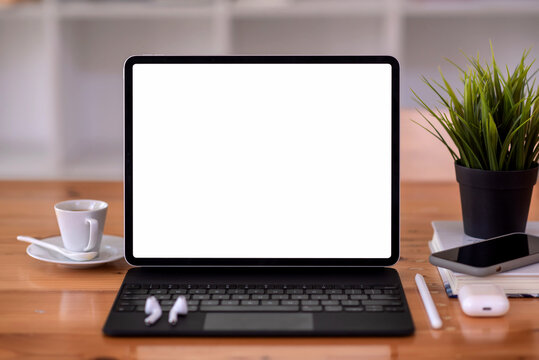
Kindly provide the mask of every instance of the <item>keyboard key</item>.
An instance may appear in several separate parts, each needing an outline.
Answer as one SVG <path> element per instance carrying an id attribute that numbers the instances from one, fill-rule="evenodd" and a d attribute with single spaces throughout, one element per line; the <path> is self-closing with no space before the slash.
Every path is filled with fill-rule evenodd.
<path id="1" fill-rule="evenodd" d="M 121 293 L 123 294 L 128 295 L 141 295 L 148 294 L 149 289 L 135 289 L 131 290 L 125 290 Z M 156 290 L 151 290 L 154 291 Z M 166 294 L 166 291 L 165 292 Z"/>
<path id="2" fill-rule="evenodd" d="M 395 306 L 399 306 L 402 304 L 401 301 L 393 300 L 363 300 L 362 303 L 362 305 L 366 306 L 373 305 L 378 305 L 382 306 L 384 305 Z"/>
<path id="3" fill-rule="evenodd" d="M 301 311 L 308 312 L 317 312 L 322 311 L 322 306 L 302 306 L 301 309 Z"/>
<path id="4" fill-rule="evenodd" d="M 349 295 L 349 298 L 352 300 L 368 300 L 368 295 Z"/>
<path id="5" fill-rule="evenodd" d="M 302 306 L 313 306 L 320 305 L 320 301 L 316 300 L 302 300 L 301 303 Z"/>
<path id="6" fill-rule="evenodd" d="M 379 306 L 375 305 L 377 306 L 365 306 L 365 311 L 370 312 L 382 312 L 383 310 L 383 306 Z"/>
<path id="7" fill-rule="evenodd" d="M 240 304 L 243 305 L 248 306 L 259 305 L 259 301 L 257 300 L 242 300 Z"/>
<path id="8" fill-rule="evenodd" d="M 145 305 L 146 300 L 120 300 L 118 304 L 120 306 L 138 305 Z"/>
<path id="9" fill-rule="evenodd" d="M 280 289 L 268 289 L 267 292 L 267 294 L 273 295 L 274 294 L 284 294 L 284 290 Z"/>
<path id="10" fill-rule="evenodd" d="M 167 292 L 170 294 L 187 294 L 187 290 L 185 289 L 172 289 Z"/>
<path id="11" fill-rule="evenodd" d="M 362 290 L 360 289 L 347 289 L 343 292 L 346 294 L 351 295 L 358 295 L 362 294 Z"/>
<path id="12" fill-rule="evenodd" d="M 344 310 L 342 306 L 326 306 L 324 307 L 325 311 L 327 311 L 336 312 Z"/>
<path id="13" fill-rule="evenodd" d="M 208 294 L 217 294 L 221 295 L 226 294 L 226 289 L 222 288 L 217 288 L 219 289 L 210 289 L 208 292 Z"/>
<path id="14" fill-rule="evenodd" d="M 147 300 L 145 299 L 149 296 L 147 295 L 123 295 L 119 298 L 122 300 Z"/>
<path id="15" fill-rule="evenodd" d="M 400 300 L 400 296 L 398 295 L 372 295 L 371 294 L 370 299 L 375 300 Z"/>
<path id="16" fill-rule="evenodd" d="M 354 312 L 360 312 L 365 310 L 365 308 L 363 307 L 345 307 L 344 309 L 345 311 Z"/>
<path id="17" fill-rule="evenodd" d="M 281 303 L 281 305 L 299 305 L 299 301 L 297 300 L 282 300 Z"/>
<path id="18" fill-rule="evenodd" d="M 285 294 L 278 294 L 274 295 L 271 295 L 271 299 L 274 300 L 287 300 L 289 299 L 289 295 Z"/>
<path id="19" fill-rule="evenodd" d="M 303 306 L 309 306 L 320 305 L 320 301 L 316 300 L 300 300 L 300 305 Z"/>
<path id="20" fill-rule="evenodd" d="M 349 299 L 348 295 L 330 295 L 330 299 L 333 300 L 347 300 Z"/>
<path id="21" fill-rule="evenodd" d="M 392 295 L 396 295 L 400 294 L 400 291 L 398 290 L 383 290 L 383 294 Z"/>
<path id="22" fill-rule="evenodd" d="M 214 300 L 228 300 L 230 299 L 230 295 L 224 294 L 213 294 L 215 295 L 211 295 L 211 299 Z"/>
<path id="23" fill-rule="evenodd" d="M 320 302 L 322 303 L 320 304 L 325 305 L 332 306 L 339 305 L 339 301 L 337 300 L 325 300 Z"/>
<path id="24" fill-rule="evenodd" d="M 299 310 L 299 306 L 266 306 L 260 305 L 262 306 L 201 306 L 199 311 L 212 312 L 294 312 Z"/>
<path id="25" fill-rule="evenodd" d="M 324 292 L 323 290 L 319 289 L 309 289 L 305 290 L 305 293 L 308 294 L 323 294 Z"/>
<path id="26" fill-rule="evenodd" d="M 153 289 L 149 291 L 149 294 L 154 295 L 158 295 L 167 294 L 168 290 L 164 289 Z"/>
<path id="27" fill-rule="evenodd" d="M 309 299 L 309 295 L 291 295 L 291 299 L 294 300 L 307 300 Z"/>
<path id="28" fill-rule="evenodd" d="M 204 295 L 193 295 L 192 298 L 194 300 L 208 300 L 210 299 L 210 295 L 206 294 Z"/>
<path id="29" fill-rule="evenodd" d="M 302 289 L 288 289 L 286 292 L 286 294 L 295 295 L 302 295 L 304 290 Z"/>
<path id="30" fill-rule="evenodd" d="M 139 284 L 125 284 L 124 287 L 124 289 L 140 289 L 141 285 Z"/>
<path id="31" fill-rule="evenodd" d="M 199 305 L 200 301 L 201 300 L 189 300 L 188 299 L 187 304 L 190 305 L 194 306 Z"/>
<path id="32" fill-rule="evenodd" d="M 239 305 L 239 300 L 222 300 L 221 303 L 221 305 Z"/>
<path id="33" fill-rule="evenodd" d="M 364 294 L 373 295 L 375 295 L 382 294 L 381 290 L 377 289 L 366 289 L 365 291 L 364 289 Z"/>
<path id="34" fill-rule="evenodd" d="M 314 300 L 328 300 L 329 298 L 329 296 L 327 295 L 311 295 L 311 299 Z"/>
<path id="35" fill-rule="evenodd" d="M 188 306 L 188 312 L 194 312 L 198 311 L 198 306 Z"/>
<path id="36" fill-rule="evenodd" d="M 204 305 L 208 305 L 212 306 L 219 305 L 219 300 L 204 300 L 199 304 Z"/>
<path id="37" fill-rule="evenodd" d="M 341 305 L 346 306 L 357 306 L 359 305 L 359 301 L 357 300 L 343 300 L 345 301 L 341 301 Z"/>
<path id="38" fill-rule="evenodd" d="M 233 294 L 231 295 L 240 294 L 245 294 L 245 290 L 243 289 L 228 289 L 227 292 L 227 294 Z"/>
<path id="39" fill-rule="evenodd" d="M 187 292 L 190 294 L 206 294 L 207 292 L 207 290 L 202 288 L 203 289 L 191 289 Z"/>
<path id="40" fill-rule="evenodd" d="M 135 310 L 135 306 L 133 305 L 129 305 L 131 306 L 121 306 L 117 307 L 117 311 L 120 312 L 131 312 Z"/>
<path id="41" fill-rule="evenodd" d="M 172 305 L 176 302 L 173 300 L 162 300 L 161 302 L 160 300 L 160 305 L 162 306 L 171 305 Z"/>
<path id="42" fill-rule="evenodd" d="M 261 301 L 261 305 L 268 306 L 275 306 L 279 305 L 279 300 L 263 300 L 265 301 Z"/>
<path id="43" fill-rule="evenodd" d="M 330 294 L 328 295 L 335 294 L 341 294 L 344 292 L 340 289 L 327 289 L 329 290 L 325 290 L 325 294 Z"/>
<path id="44" fill-rule="evenodd" d="M 241 300 L 248 300 L 250 297 L 250 295 L 242 294 L 238 294 L 240 295 L 232 295 L 232 299 Z"/>
<path id="45" fill-rule="evenodd" d="M 247 294 L 264 294 L 265 290 L 263 289 L 249 289 L 248 291 L 247 289 Z"/>
<path id="46" fill-rule="evenodd" d="M 269 295 L 261 295 L 255 294 L 251 295 L 251 297 L 253 300 L 267 300 L 269 299 Z"/>

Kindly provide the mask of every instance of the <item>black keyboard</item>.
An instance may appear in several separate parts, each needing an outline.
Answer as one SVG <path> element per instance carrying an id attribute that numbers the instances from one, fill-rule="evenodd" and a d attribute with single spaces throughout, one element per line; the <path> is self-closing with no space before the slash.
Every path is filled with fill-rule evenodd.
<path id="1" fill-rule="evenodd" d="M 114 308 L 117 312 L 143 312 L 146 298 L 153 295 L 158 299 L 163 311 L 169 311 L 178 296 L 185 296 L 188 303 L 189 312 L 344 312 L 404 312 L 400 287 L 395 285 L 259 285 L 237 284 L 233 285 L 177 284 L 125 284 Z"/>

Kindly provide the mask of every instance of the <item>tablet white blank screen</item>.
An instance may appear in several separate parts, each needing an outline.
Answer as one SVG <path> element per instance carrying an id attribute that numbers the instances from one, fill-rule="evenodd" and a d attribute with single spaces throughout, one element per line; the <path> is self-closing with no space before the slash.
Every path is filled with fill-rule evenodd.
<path id="1" fill-rule="evenodd" d="M 387 64 L 136 64 L 133 68 L 133 255 L 139 258 L 387 258 L 391 256 L 391 67 Z"/>

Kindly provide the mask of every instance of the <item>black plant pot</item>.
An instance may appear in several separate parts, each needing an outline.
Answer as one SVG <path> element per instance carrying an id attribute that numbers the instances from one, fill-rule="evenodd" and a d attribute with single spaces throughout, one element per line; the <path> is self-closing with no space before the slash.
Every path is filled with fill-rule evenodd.
<path id="1" fill-rule="evenodd" d="M 537 180 L 538 164 L 527 170 L 517 171 L 493 171 L 468 168 L 455 163 L 456 177 L 460 187 L 460 191 L 463 221 L 465 235 L 484 239 L 515 232 L 525 232 L 533 187 Z"/>

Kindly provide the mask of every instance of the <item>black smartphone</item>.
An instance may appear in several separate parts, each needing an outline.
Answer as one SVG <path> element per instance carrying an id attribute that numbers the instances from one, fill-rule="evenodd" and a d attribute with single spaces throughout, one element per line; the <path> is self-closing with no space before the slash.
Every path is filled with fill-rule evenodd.
<path id="1" fill-rule="evenodd" d="M 429 258 L 430 263 L 436 266 L 443 267 L 458 272 L 468 274 L 475 276 L 485 276 L 506 271 L 539 262 L 539 237 L 522 233 L 513 233 L 506 235 L 500 236 L 457 248 L 449 249 L 431 254 Z"/>

